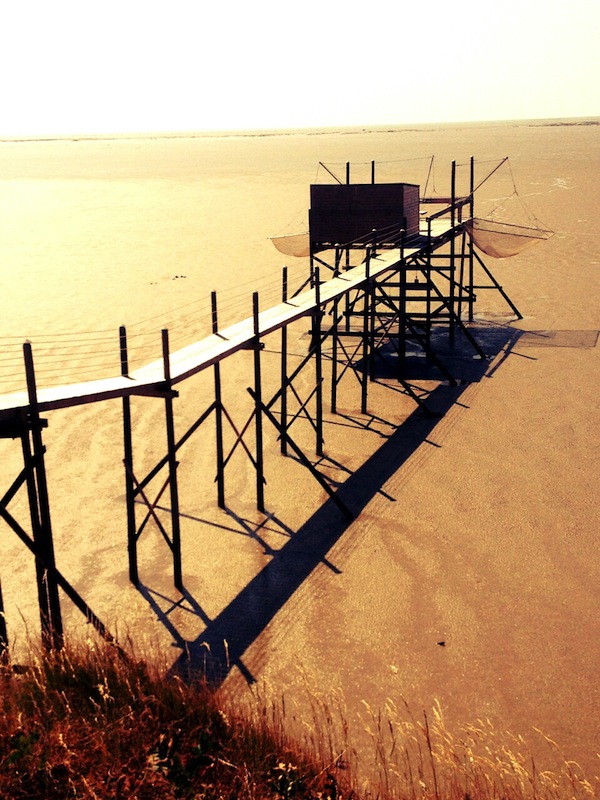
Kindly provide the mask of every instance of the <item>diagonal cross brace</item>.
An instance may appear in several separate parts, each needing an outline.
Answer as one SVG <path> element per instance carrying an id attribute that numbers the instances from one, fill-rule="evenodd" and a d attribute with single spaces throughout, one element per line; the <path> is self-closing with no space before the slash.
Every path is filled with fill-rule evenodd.
<path id="1" fill-rule="evenodd" d="M 149 519 L 152 518 L 155 522 L 171 551 L 175 548 L 173 542 L 169 537 L 155 510 L 163 494 L 170 482 L 170 476 L 166 479 L 153 504 L 151 503 L 132 470 L 125 461 L 125 467 L 133 482 L 137 493 L 141 496 L 144 503 L 147 507 L 148 511 L 144 520 L 136 533 L 136 541 L 140 537 Z"/>
<path id="2" fill-rule="evenodd" d="M 175 451 L 177 452 L 210 415 L 216 408 L 216 402 L 213 402 L 198 419 L 193 423 L 185 434 L 179 439 L 175 445 Z M 137 489 L 136 494 L 148 485 L 151 481 L 169 461 L 169 455 L 167 454 L 162 458 L 143 480 L 137 483 Z"/>
<path id="3" fill-rule="evenodd" d="M 294 451 L 303 465 L 308 469 L 313 476 L 329 496 L 342 512 L 347 519 L 355 519 L 354 515 L 332 489 L 320 472 L 316 470 L 310 461 L 300 448 L 283 428 L 267 406 L 261 403 L 260 408 L 261 411 L 273 425 L 281 436 L 286 438 L 287 442 Z M 249 386 L 247 390 L 253 399 L 256 399 L 254 391 Z"/>
<path id="4" fill-rule="evenodd" d="M 51 574 L 53 578 L 60 587 L 104 639 L 118 648 L 120 654 L 124 654 L 114 638 L 108 631 L 106 627 L 87 604 L 80 595 L 56 567 L 46 562 L 34 541 L 5 507 L 0 506 L 0 515 L 18 537 L 28 548 L 47 573 Z"/>

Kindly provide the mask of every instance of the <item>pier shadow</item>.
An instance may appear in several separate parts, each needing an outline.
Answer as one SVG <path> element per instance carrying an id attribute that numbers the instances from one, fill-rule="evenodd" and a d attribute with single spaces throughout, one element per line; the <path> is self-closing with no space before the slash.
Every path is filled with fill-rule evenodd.
<path id="1" fill-rule="evenodd" d="M 486 357 L 483 357 L 466 335 L 457 326 L 453 335 L 449 335 L 447 327 L 433 327 L 426 341 L 434 358 L 429 357 L 420 341 L 408 339 L 406 343 L 406 352 L 402 359 L 402 379 L 410 384 L 415 381 L 430 381 L 449 380 L 449 374 L 459 383 L 479 382 L 489 372 L 490 362 L 502 353 L 503 360 L 509 355 L 523 334 L 521 330 L 503 325 L 475 323 L 468 326 L 468 331 Z M 398 340 L 391 340 L 377 350 L 374 361 L 374 378 L 379 379 L 391 379 L 398 375 L 399 367 Z M 426 337 L 423 331 L 423 342 Z M 361 363 L 356 366 L 361 369 Z"/>
<path id="2" fill-rule="evenodd" d="M 471 382 L 481 380 L 490 370 L 492 358 L 503 359 L 512 350 L 521 332 L 511 328 L 490 326 L 478 340 L 489 359 L 475 358 L 471 345 L 457 336 L 443 359 L 457 379 L 457 386 L 446 382 L 437 385 L 427 396 L 427 413 L 418 406 L 401 426 L 393 431 L 359 469 L 349 475 L 337 490 L 338 497 L 353 514 L 354 519 L 346 519 L 333 500 L 329 499 L 277 550 L 269 550 L 270 561 L 216 617 L 208 619 L 196 601 L 185 593 L 186 601 L 207 627 L 194 641 L 184 641 L 168 620 L 168 612 L 160 609 L 152 590 L 143 586 L 142 592 L 173 636 L 182 651 L 170 671 L 187 681 L 201 679 L 218 688 L 235 666 L 250 683 L 255 679 L 243 661 L 244 654 L 319 564 L 331 565 L 326 556 L 388 480 L 393 476 L 423 443 L 428 442 L 438 423 L 456 403 Z M 413 360 L 407 360 L 418 378 L 439 380 L 437 369 L 415 353 Z M 393 363 L 394 355 L 390 352 L 380 362 L 385 365 L 387 357 Z"/>
<path id="3" fill-rule="evenodd" d="M 327 500 L 273 556 L 271 560 L 208 625 L 197 639 L 182 646 L 183 651 L 171 670 L 188 681 L 201 676 L 214 686 L 220 686 L 233 667 L 237 667 L 248 679 L 252 679 L 242 660 L 245 652 L 266 628 L 278 612 L 320 563 L 327 562 L 326 555 L 354 521 L 345 518 L 332 500 Z M 432 433 L 440 419 L 455 404 L 467 386 L 440 386 L 430 395 L 428 403 L 436 415 L 426 416 L 419 409 L 357 470 L 339 488 L 338 495 L 356 519 L 385 483 Z"/>

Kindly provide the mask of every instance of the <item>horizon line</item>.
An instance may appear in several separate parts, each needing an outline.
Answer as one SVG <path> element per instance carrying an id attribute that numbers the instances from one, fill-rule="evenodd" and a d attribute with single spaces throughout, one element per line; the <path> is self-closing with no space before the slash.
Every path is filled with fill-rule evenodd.
<path id="1" fill-rule="evenodd" d="M 405 132 L 417 129 L 421 130 L 433 127 L 447 126 L 451 127 L 464 126 L 526 124 L 551 125 L 600 125 L 600 117 L 591 115 L 570 117 L 545 117 L 498 119 L 438 121 L 403 123 L 388 123 L 361 125 L 288 127 L 202 129 L 178 130 L 155 130 L 88 132 L 0 135 L 0 143 L 54 142 L 65 141 L 108 141 L 120 139 L 165 139 L 256 137 L 304 135 L 328 135 L 349 133 L 353 134 L 385 132 Z"/>

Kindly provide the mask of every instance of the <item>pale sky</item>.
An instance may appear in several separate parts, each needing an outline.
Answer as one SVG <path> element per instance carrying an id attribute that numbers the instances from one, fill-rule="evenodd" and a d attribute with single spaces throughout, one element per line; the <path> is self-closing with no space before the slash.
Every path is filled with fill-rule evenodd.
<path id="1" fill-rule="evenodd" d="M 240 2 L 231 0 L 4 0 L 0 9 L 0 137 L 92 133 L 193 131 L 385 125 L 431 122 L 600 116 L 600 0 L 414 0 L 368 0 L 361 2 L 326 0 Z"/>

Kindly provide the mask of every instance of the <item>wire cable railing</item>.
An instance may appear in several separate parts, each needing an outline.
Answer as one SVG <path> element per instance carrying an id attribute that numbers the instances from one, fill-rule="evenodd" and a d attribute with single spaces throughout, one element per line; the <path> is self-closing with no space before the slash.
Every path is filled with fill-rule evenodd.
<path id="1" fill-rule="evenodd" d="M 25 391 L 23 343 L 30 342 L 35 356 L 36 375 L 39 388 L 43 388 L 116 376 L 121 370 L 119 330 L 108 329 L 18 336 L 14 334 L 0 336 L 0 394 Z M 134 369 L 161 357 L 161 331 L 168 328 L 171 349 L 179 349 L 209 335 L 212 331 L 212 307 L 210 297 L 204 297 L 158 313 L 128 325 L 126 330 L 130 368 Z M 252 293 L 258 292 L 262 309 L 281 303 L 282 293 L 281 277 L 271 275 L 250 279 L 235 286 L 219 290 L 217 297 L 218 325 L 223 328 L 252 315 Z M 288 282 L 300 284 L 305 277 L 307 268 L 305 263 L 288 271 Z"/>

